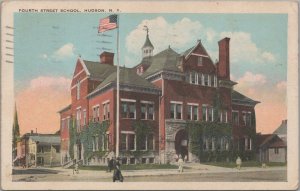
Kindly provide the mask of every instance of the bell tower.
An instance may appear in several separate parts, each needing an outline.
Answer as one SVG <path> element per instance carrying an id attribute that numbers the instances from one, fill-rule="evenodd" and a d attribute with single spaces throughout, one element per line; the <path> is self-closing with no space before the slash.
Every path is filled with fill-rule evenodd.
<path id="1" fill-rule="evenodd" d="M 149 28 L 146 26 L 144 26 L 144 29 L 147 33 L 146 40 L 142 48 L 142 58 L 151 57 L 153 55 L 153 51 L 154 47 L 151 42 L 149 38 Z"/>

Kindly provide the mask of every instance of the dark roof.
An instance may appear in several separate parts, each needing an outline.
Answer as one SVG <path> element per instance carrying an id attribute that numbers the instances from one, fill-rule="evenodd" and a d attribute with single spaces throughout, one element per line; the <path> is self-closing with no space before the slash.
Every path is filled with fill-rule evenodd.
<path id="1" fill-rule="evenodd" d="M 144 73 L 144 74 L 141 76 L 146 77 L 159 71 L 165 70 L 170 71 L 180 72 L 180 71 L 177 65 L 178 65 L 179 59 L 179 54 L 169 47 L 169 48 L 164 50 L 157 54 L 153 56 L 151 65 L 150 66 Z"/>
<path id="2" fill-rule="evenodd" d="M 120 85 L 125 85 L 139 87 L 145 88 L 158 89 L 157 87 L 145 79 L 136 74 L 136 72 L 134 69 L 130 68 L 120 67 Z M 100 84 L 97 87 L 91 94 L 93 94 L 106 86 L 111 83 L 116 83 L 117 81 L 117 73 L 116 71 L 111 74 Z"/>
<path id="3" fill-rule="evenodd" d="M 98 62 L 89 61 L 85 60 L 83 60 L 83 62 L 85 65 L 89 73 L 91 78 L 98 78 L 103 80 L 107 77 L 113 72 L 116 71 L 116 66 L 108 64 L 102 64 Z"/>
<path id="4" fill-rule="evenodd" d="M 232 100 L 233 104 L 245 104 L 256 105 L 256 104 L 261 102 L 253 100 L 246 96 L 234 90 L 232 90 Z"/>
<path id="5" fill-rule="evenodd" d="M 270 140 L 276 135 L 272 134 L 258 134 L 257 137 L 257 144 L 258 146 L 262 146 Z"/>
<path id="6" fill-rule="evenodd" d="M 276 141 L 269 145 L 269 148 L 286 147 L 287 146 L 285 142 L 281 139 L 277 139 Z"/>
<path id="7" fill-rule="evenodd" d="M 149 47 L 155 48 L 154 47 L 151 42 L 149 38 L 149 35 L 147 34 L 145 42 L 142 48 Z"/>
<path id="8" fill-rule="evenodd" d="M 188 49 L 180 54 L 180 56 L 187 56 L 187 55 L 191 50 L 195 48 L 196 47 L 192 47 Z"/>
<path id="9" fill-rule="evenodd" d="M 149 57 L 144 57 L 140 63 L 138 65 L 134 66 L 134 68 L 138 68 L 139 66 L 143 65 L 146 70 L 149 66 L 150 66 L 152 62 L 152 58 L 154 57 L 151 56 L 147 56 Z"/>
<path id="10" fill-rule="evenodd" d="M 283 134 L 287 134 L 287 120 L 283 120 L 281 124 L 273 133 L 274 134 L 279 134 L 279 135 Z"/>
<path id="11" fill-rule="evenodd" d="M 71 109 L 71 104 L 69 104 L 69 105 L 65 107 L 58 111 L 58 113 L 61 113 L 67 110 Z"/>

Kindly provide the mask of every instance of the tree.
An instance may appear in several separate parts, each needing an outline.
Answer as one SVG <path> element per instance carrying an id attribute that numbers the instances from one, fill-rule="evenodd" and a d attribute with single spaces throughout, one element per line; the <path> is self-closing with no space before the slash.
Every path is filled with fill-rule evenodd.
<path id="1" fill-rule="evenodd" d="M 17 142 L 20 137 L 19 125 L 18 121 L 18 118 L 16 106 L 15 104 L 14 120 L 13 125 L 13 136 L 12 145 L 13 151 L 15 151 L 17 146 Z"/>

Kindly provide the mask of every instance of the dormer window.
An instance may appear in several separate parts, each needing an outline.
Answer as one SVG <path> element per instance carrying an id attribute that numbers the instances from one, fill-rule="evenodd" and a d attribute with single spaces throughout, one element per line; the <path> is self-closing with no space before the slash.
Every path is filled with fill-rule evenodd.
<path id="1" fill-rule="evenodd" d="M 203 57 L 202 56 L 198 56 L 197 59 L 197 65 L 199 66 L 203 66 Z"/>

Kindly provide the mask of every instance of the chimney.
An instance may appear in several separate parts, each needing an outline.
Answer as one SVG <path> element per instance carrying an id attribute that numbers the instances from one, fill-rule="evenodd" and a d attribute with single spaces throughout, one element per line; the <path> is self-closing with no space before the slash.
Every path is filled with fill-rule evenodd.
<path id="1" fill-rule="evenodd" d="M 220 79 L 229 80 L 230 80 L 230 59 L 229 44 L 230 38 L 226 37 L 218 42 L 219 48 L 219 62 L 217 66 L 218 76 Z"/>
<path id="2" fill-rule="evenodd" d="M 114 53 L 104 51 L 104 53 L 103 51 L 100 55 L 100 63 L 102 64 L 106 64 L 113 65 L 114 63 Z"/>

